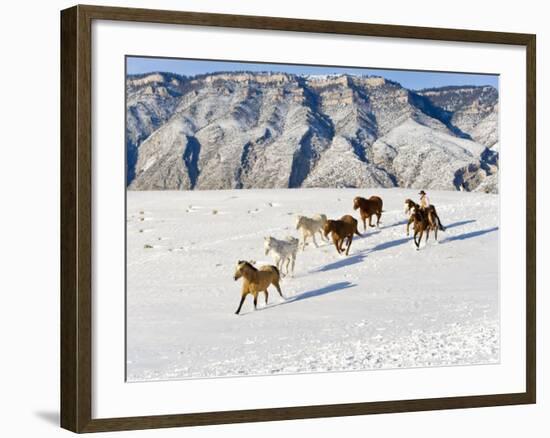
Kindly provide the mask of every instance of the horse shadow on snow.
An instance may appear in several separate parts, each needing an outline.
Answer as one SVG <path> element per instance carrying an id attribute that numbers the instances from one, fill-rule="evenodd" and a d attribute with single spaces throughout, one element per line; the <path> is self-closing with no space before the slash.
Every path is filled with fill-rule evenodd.
<path id="1" fill-rule="evenodd" d="M 487 234 L 493 232 L 497 231 L 500 227 L 493 227 L 485 229 L 469 232 L 454 236 L 451 236 L 442 241 L 445 243 L 460 240 L 465 240 Z"/>
<path id="2" fill-rule="evenodd" d="M 452 223 L 445 226 L 446 229 L 448 229 L 464 225 L 470 224 L 476 222 L 476 220 L 475 219 L 471 219 L 469 220 L 465 220 Z"/>
<path id="3" fill-rule="evenodd" d="M 325 272 L 343 268 L 363 262 L 369 253 L 370 253 L 387 249 L 404 244 L 413 238 L 409 237 L 407 238 L 403 238 L 381 243 L 370 249 L 361 250 L 351 255 L 346 257 L 322 266 L 314 270 L 310 271 L 312 273 Z M 380 232 L 379 230 L 376 234 Z"/>
<path id="4" fill-rule="evenodd" d="M 344 282 L 339 282 L 326 286 L 320 288 L 307 291 L 301 293 L 297 295 L 287 298 L 284 303 L 290 303 L 299 301 L 310 298 L 317 297 L 351 288 L 357 285 L 347 281 L 342 281 Z"/>
<path id="5" fill-rule="evenodd" d="M 359 263 L 361 263 L 366 257 L 365 251 L 361 251 L 357 253 L 338 260 L 334 262 L 324 265 L 312 271 L 312 273 L 321 272 L 325 272 L 338 269 Z"/>
<path id="6" fill-rule="evenodd" d="M 264 307 L 258 307 L 256 311 L 261 311 L 288 304 L 308 299 L 322 296 L 347 289 L 355 287 L 357 285 L 348 281 L 343 281 L 332 284 L 319 288 L 303 292 L 293 296 L 287 298 L 283 301 L 273 304 L 269 304 Z"/>
<path id="7" fill-rule="evenodd" d="M 413 239 L 411 238 L 413 237 L 404 237 L 406 238 L 402 238 L 389 241 L 378 244 L 369 250 L 369 252 L 373 252 L 380 251 L 398 246 L 406 243 Z"/>

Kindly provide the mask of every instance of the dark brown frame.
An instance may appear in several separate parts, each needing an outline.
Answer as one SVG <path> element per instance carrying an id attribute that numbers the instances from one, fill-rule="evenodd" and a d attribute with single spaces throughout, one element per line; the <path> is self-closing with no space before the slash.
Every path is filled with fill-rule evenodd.
<path id="1" fill-rule="evenodd" d="M 536 403 L 536 142 L 536 35 L 526 34 L 310 20 L 155 10 L 85 6 L 80 5 L 61 11 L 61 426 L 77 433 L 138 429 L 344 416 Z M 514 45 L 526 46 L 527 158 L 526 268 L 526 392 L 520 393 L 326 405 L 136 417 L 92 419 L 92 360 L 91 252 L 92 244 L 91 194 L 92 161 L 91 150 L 91 20 L 112 20 L 306 32 Z"/>

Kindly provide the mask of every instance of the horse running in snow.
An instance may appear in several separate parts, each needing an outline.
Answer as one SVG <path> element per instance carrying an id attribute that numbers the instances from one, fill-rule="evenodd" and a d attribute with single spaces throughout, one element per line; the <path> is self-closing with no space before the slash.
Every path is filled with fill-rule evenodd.
<path id="1" fill-rule="evenodd" d="M 379 227 L 381 217 L 383 210 L 383 202 L 381 198 L 377 196 L 372 196 L 368 199 L 360 197 L 355 197 L 353 202 L 353 206 L 354 210 L 359 209 L 360 214 L 364 227 L 364 231 L 366 231 L 366 219 L 368 219 L 370 228 L 376 226 L 372 224 L 372 216 L 377 215 L 377 220 L 376 227 Z"/>
<path id="2" fill-rule="evenodd" d="M 427 219 L 431 228 L 432 229 L 436 228 L 441 231 L 445 231 L 445 227 L 442 225 L 438 215 L 436 214 L 435 206 L 431 205 L 424 210 L 421 206 L 410 199 L 405 199 L 404 209 L 405 213 L 409 216 L 406 226 L 406 233 L 409 237 L 409 229 L 410 225 L 414 222 L 414 216 L 413 212 L 416 208 L 416 210 L 424 212 Z M 436 238 L 437 241 L 437 235 Z"/>
<path id="3" fill-rule="evenodd" d="M 280 270 L 281 274 L 283 273 L 283 265 L 286 260 L 286 275 L 289 275 L 289 265 L 291 265 L 292 274 L 294 274 L 295 263 L 299 245 L 299 240 L 294 237 L 287 237 L 286 239 L 282 240 L 270 236 L 264 238 L 264 243 L 265 255 L 271 254 L 275 262 L 276 267 Z"/>
<path id="4" fill-rule="evenodd" d="M 339 254 L 344 252 L 343 245 L 345 239 L 347 239 L 347 248 L 344 253 L 348 255 L 354 234 L 361 236 L 357 228 L 358 223 L 356 219 L 349 215 L 344 215 L 338 220 L 327 220 L 324 227 L 324 234 L 326 238 L 330 232 L 331 233 L 333 242 Z"/>
<path id="5" fill-rule="evenodd" d="M 315 233 L 320 233 L 322 239 L 325 240 L 323 233 L 323 228 L 327 220 L 327 216 L 323 214 L 317 214 L 310 217 L 302 216 L 298 215 L 296 219 L 296 229 L 301 230 L 302 234 L 302 250 L 304 252 L 308 237 L 312 237 L 313 242 L 316 248 L 318 245 L 315 238 Z"/>
<path id="6" fill-rule="evenodd" d="M 246 297 L 250 293 L 254 299 L 254 308 L 256 311 L 258 294 L 263 291 L 265 295 L 265 304 L 268 304 L 268 287 L 273 284 L 280 295 L 284 300 L 279 283 L 280 279 L 280 273 L 276 266 L 268 265 L 263 266 L 258 269 L 249 262 L 240 260 L 238 261 L 236 270 L 234 274 L 234 280 L 236 281 L 242 277 L 243 281 L 241 293 L 241 299 L 238 307 L 235 313 L 239 314 Z"/>
<path id="7" fill-rule="evenodd" d="M 411 215 L 413 226 L 414 233 L 413 238 L 414 242 L 416 246 L 416 250 L 419 250 L 420 245 L 424 232 L 426 233 L 426 237 L 425 241 L 426 245 L 429 237 L 430 230 L 433 230 L 436 242 L 437 242 L 437 234 L 439 227 L 437 223 L 432 221 L 429 219 L 430 213 L 427 209 L 417 208 L 419 207 L 413 207 L 411 211 Z"/>

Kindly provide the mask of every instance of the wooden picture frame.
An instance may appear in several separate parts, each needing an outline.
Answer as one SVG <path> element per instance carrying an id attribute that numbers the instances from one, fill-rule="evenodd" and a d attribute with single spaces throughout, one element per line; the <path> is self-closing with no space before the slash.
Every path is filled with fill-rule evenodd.
<path id="1" fill-rule="evenodd" d="M 76 6 L 61 12 L 61 427 L 76 432 L 91 432 L 312 418 L 523 404 L 535 403 L 536 397 L 536 150 L 536 79 L 535 75 L 536 35 L 526 34 L 309 20 L 265 17 L 88 6 Z M 526 66 L 527 88 L 525 97 L 527 110 L 526 143 L 527 147 L 526 278 L 526 391 L 519 393 L 325 405 L 215 412 L 99 419 L 92 419 L 92 194 L 92 158 L 91 154 L 92 108 L 91 71 L 92 67 L 91 28 L 93 20 L 105 20 L 271 30 L 395 38 L 402 38 L 525 46 L 526 50 Z"/>

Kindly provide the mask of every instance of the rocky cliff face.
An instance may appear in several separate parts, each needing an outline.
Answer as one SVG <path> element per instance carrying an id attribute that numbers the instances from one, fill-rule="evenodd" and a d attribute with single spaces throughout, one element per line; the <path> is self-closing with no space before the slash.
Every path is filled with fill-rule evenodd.
<path id="1" fill-rule="evenodd" d="M 153 74 L 129 77 L 126 82 L 126 103 L 127 107 L 126 120 L 126 142 L 127 164 L 127 183 L 130 184 L 135 179 L 135 168 L 138 156 L 138 146 L 145 140 L 171 116 L 176 105 L 182 94 L 182 87 L 185 79 L 177 75 L 164 73 L 157 73 Z"/>
<path id="2" fill-rule="evenodd" d="M 427 98 L 435 105 L 449 112 L 451 116 L 450 121 L 452 124 L 470 136 L 473 140 L 482 144 L 488 147 L 492 147 L 498 140 L 498 92 L 495 88 L 488 86 L 481 87 L 465 86 L 456 86 L 422 90 L 417 93 Z"/>
<path id="3" fill-rule="evenodd" d="M 302 76 L 280 73 L 218 73 L 187 78 L 164 73 L 127 77 L 127 169 L 129 189 L 137 190 L 326 187 L 405 187 L 496 191 L 496 184 L 490 184 L 498 170 L 497 125 L 498 97 L 493 87 L 472 87 L 433 89 L 413 92 L 380 77 L 332 76 Z"/>

